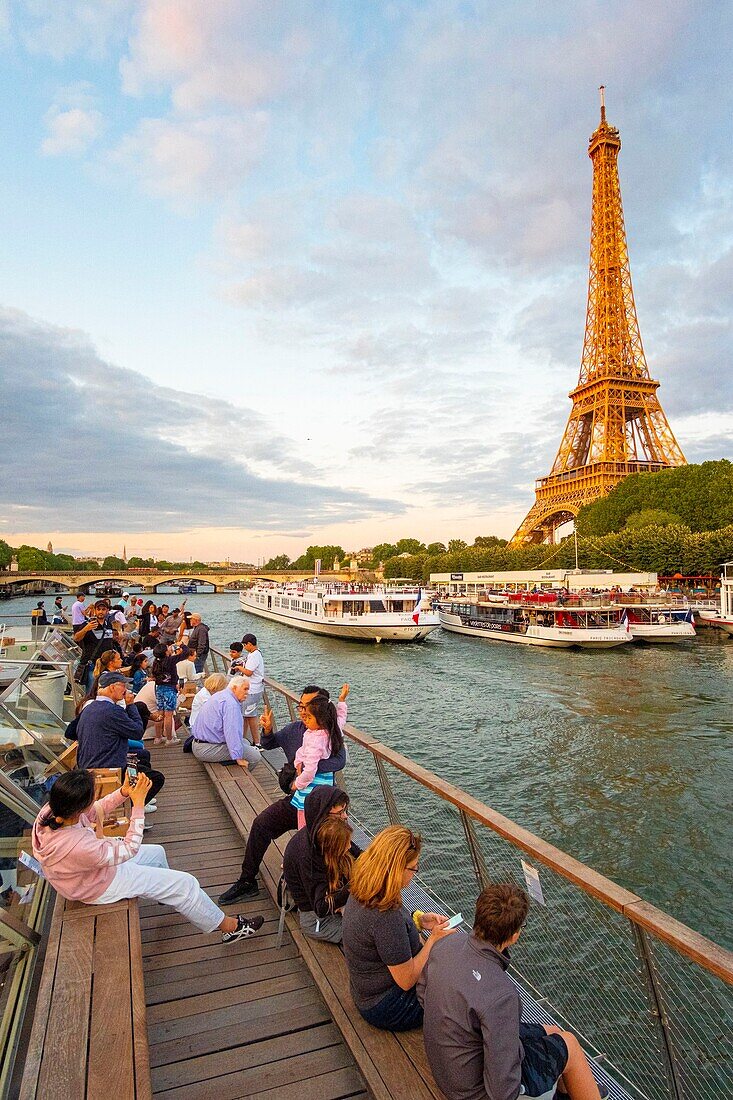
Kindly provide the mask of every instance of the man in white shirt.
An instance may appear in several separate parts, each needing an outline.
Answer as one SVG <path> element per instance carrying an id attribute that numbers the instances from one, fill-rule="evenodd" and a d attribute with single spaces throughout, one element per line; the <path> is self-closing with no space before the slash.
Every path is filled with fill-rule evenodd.
<path id="1" fill-rule="evenodd" d="M 86 623 L 86 617 L 85 613 L 84 602 L 86 595 L 83 591 L 78 591 L 76 597 L 76 601 L 73 603 L 71 611 L 72 617 L 72 626 L 77 629 Z"/>
<path id="2" fill-rule="evenodd" d="M 264 661 L 261 653 L 257 647 L 257 640 L 254 634 L 248 633 L 243 636 L 242 643 L 247 655 L 244 667 L 239 671 L 248 678 L 249 690 L 245 702 L 245 707 L 243 711 L 245 728 L 248 729 L 254 745 L 259 743 L 259 733 L 258 712 L 264 690 Z"/>

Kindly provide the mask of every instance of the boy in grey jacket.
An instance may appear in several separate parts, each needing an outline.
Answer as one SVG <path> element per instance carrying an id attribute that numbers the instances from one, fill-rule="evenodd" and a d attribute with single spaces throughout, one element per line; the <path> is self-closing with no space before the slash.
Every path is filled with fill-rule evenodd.
<path id="1" fill-rule="evenodd" d="M 416 994 L 424 1007 L 424 1038 L 428 1059 L 436 1081 L 449 1100 L 515 1100 L 520 1095 L 548 1100 L 554 1096 L 558 1083 L 572 1100 L 600 1100 L 600 1094 L 583 1051 L 574 1035 L 557 1028 L 520 1023 L 521 1007 L 518 991 L 506 973 L 510 962 L 508 948 L 517 942 L 529 910 L 529 900 L 525 892 L 513 884 L 491 884 L 478 897 L 473 934 L 448 937 L 435 946 L 419 980 Z"/>

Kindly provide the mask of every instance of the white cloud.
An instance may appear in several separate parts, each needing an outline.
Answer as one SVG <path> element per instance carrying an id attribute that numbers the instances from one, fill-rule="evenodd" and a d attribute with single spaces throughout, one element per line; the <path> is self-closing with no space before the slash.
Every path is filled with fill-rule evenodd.
<path id="1" fill-rule="evenodd" d="M 77 53 L 82 53 L 96 60 L 106 56 L 112 43 L 122 39 L 130 12 L 136 0 L 25 0 L 22 6 L 25 21 L 19 34 L 30 52 L 45 54 L 59 62 Z"/>
<path id="2" fill-rule="evenodd" d="M 238 186 L 260 158 L 269 121 L 263 111 L 239 119 L 231 116 L 219 116 L 196 120 L 184 119 L 148 118 L 141 121 L 135 130 L 124 138 L 113 155 L 113 160 L 137 176 L 146 190 L 172 199 L 205 199 L 223 195 Z"/>
<path id="3" fill-rule="evenodd" d="M 64 110 L 54 107 L 45 115 L 48 133 L 41 146 L 42 153 L 47 156 L 55 156 L 84 153 L 102 132 L 104 124 L 103 116 L 98 110 L 75 107 Z"/>

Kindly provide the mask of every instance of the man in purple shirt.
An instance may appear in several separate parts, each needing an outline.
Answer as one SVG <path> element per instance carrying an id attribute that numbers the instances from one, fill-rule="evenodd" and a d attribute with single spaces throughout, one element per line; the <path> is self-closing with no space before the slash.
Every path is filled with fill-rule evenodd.
<path id="1" fill-rule="evenodd" d="M 243 738 L 242 704 L 249 690 L 249 682 L 242 676 L 234 676 L 224 691 L 218 692 L 205 702 L 194 719 L 192 730 L 194 740 L 192 748 L 194 756 L 203 762 L 235 762 L 245 768 L 260 762 L 260 751 Z"/>

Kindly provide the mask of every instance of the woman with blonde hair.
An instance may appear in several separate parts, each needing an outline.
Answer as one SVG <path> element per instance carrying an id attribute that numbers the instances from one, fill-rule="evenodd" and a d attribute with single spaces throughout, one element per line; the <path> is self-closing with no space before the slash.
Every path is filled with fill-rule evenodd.
<path id="1" fill-rule="evenodd" d="M 421 836 L 402 826 L 390 826 L 379 833 L 354 865 L 350 882 L 350 895 L 343 913 L 343 946 L 349 972 L 352 997 L 362 1016 L 372 1025 L 385 1030 L 401 1031 L 421 1026 L 423 1012 L 416 995 L 415 986 L 435 943 L 454 931 L 445 927 L 448 917 L 433 913 L 416 911 L 410 915 L 403 907 L 402 890 L 408 886 L 419 869 Z M 423 945 L 419 934 L 423 930 L 431 934 Z"/>
<path id="2" fill-rule="evenodd" d="M 193 721 L 201 707 L 211 696 L 226 688 L 228 681 L 227 676 L 221 673 L 212 673 L 205 680 L 202 688 L 192 697 L 189 722 L 192 726 Z"/>

